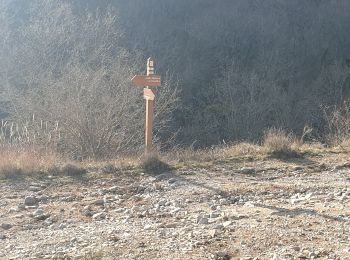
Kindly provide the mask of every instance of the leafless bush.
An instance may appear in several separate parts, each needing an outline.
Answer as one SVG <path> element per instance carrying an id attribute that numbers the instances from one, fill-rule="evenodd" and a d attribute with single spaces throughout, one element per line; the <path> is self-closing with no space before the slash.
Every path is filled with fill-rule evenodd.
<path id="1" fill-rule="evenodd" d="M 324 116 L 327 126 L 326 142 L 330 145 L 334 146 L 335 145 L 341 145 L 349 143 L 350 137 L 350 101 L 345 101 L 341 106 L 323 107 Z"/>
<path id="2" fill-rule="evenodd" d="M 6 47 L 11 49 L 10 42 L 16 51 L 9 55 L 9 62 L 6 67 L 6 73 L 1 73 L 7 94 L 5 98 L 7 103 L 11 104 L 9 112 L 14 120 L 23 122 L 33 114 L 52 125 L 57 124 L 59 135 L 59 140 L 56 144 L 57 151 L 73 159 L 90 158 L 98 159 L 112 157 L 117 153 L 138 150 L 142 147 L 143 139 L 144 109 L 141 89 L 131 86 L 130 79 L 141 67 L 140 61 L 135 59 L 123 46 L 123 32 L 120 28 L 117 13 L 112 9 L 102 11 L 74 13 L 72 5 L 67 2 L 48 0 L 40 1 L 31 1 L 28 21 L 18 28 L 16 36 L 19 40 L 11 42 L 11 36 Z M 167 77 L 164 84 L 168 86 L 159 92 L 159 97 L 156 103 L 155 128 L 156 133 L 160 135 L 168 123 L 171 113 L 176 105 L 176 91 L 172 80 Z"/>

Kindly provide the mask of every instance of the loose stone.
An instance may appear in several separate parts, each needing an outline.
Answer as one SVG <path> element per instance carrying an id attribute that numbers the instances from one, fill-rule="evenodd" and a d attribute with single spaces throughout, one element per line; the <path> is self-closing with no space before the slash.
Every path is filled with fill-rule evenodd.
<path id="1" fill-rule="evenodd" d="M 27 206 L 35 206 L 37 203 L 37 199 L 35 197 L 31 196 L 27 196 L 26 198 L 25 196 L 24 205 Z"/>

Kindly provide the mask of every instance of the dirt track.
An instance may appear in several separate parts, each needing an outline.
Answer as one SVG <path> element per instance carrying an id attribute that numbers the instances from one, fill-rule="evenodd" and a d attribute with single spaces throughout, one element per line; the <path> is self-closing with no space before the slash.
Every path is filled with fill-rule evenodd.
<path id="1" fill-rule="evenodd" d="M 208 167 L 187 168 L 154 176 L 130 171 L 105 174 L 98 171 L 91 171 L 83 178 L 75 179 L 56 177 L 32 181 L 2 182 L 0 186 L 1 193 L 0 206 L 0 259 L 241 259 L 350 259 L 350 173 L 349 154 L 325 154 L 320 156 L 286 161 L 276 160 L 231 160 L 215 163 Z M 34 199 L 33 206 L 23 205 L 27 196 Z"/>

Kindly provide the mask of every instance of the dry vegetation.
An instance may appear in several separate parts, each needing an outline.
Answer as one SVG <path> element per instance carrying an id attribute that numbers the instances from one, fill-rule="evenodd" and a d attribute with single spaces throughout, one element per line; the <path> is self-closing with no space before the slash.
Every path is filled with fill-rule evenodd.
<path id="1" fill-rule="evenodd" d="M 275 128 L 267 130 L 263 136 L 263 140 L 262 145 L 265 150 L 269 155 L 273 157 L 280 158 L 297 157 L 299 156 L 298 149 L 301 145 L 300 143 L 296 141 L 295 136 L 294 138 L 292 134 L 287 134 L 284 130 L 280 129 L 276 129 Z"/>
<path id="2" fill-rule="evenodd" d="M 38 152 L 33 149 L 19 148 L 5 148 L 0 148 L 0 174 L 6 178 L 13 179 L 26 176 L 49 171 L 58 163 L 58 157 L 53 153 L 42 153 Z"/>
<path id="3" fill-rule="evenodd" d="M 195 150 L 188 148 L 180 149 L 159 153 L 153 153 L 147 156 L 139 155 L 124 155 L 107 160 L 96 160 L 72 161 L 46 149 L 33 148 L 26 146 L 19 146 L 13 147 L 9 146 L 1 148 L 0 153 L 0 176 L 9 179 L 15 179 L 21 177 L 43 174 L 71 176 L 81 176 L 89 169 L 95 170 L 100 169 L 105 173 L 115 173 L 119 171 L 134 169 L 138 169 L 147 173 L 155 174 L 177 168 L 189 167 L 201 167 L 215 163 L 220 163 L 229 160 L 242 160 L 246 159 L 257 160 L 267 158 L 288 159 L 299 158 L 306 154 L 311 154 L 315 155 L 327 152 L 345 152 L 350 150 L 350 140 L 344 138 L 340 144 L 327 147 L 320 143 L 304 143 L 294 136 L 280 129 L 273 128 L 266 131 L 260 144 L 254 144 L 245 142 L 199 150 Z"/>
<path id="4" fill-rule="evenodd" d="M 115 9 L 101 4 L 99 11 L 88 5 L 81 9 L 76 1 L 32 0 L 25 10 L 15 11 L 18 0 L 0 1 L 0 83 L 0 182 L 5 188 L 0 195 L 6 200 L 16 200 L 16 207 L 25 194 L 50 187 L 51 205 L 45 208 L 54 216 L 65 202 L 80 203 L 79 221 L 95 221 L 97 217 L 115 213 L 113 223 L 127 228 L 129 217 L 135 215 L 136 222 L 150 217 L 130 211 L 143 203 L 148 204 L 151 212 L 161 203 L 149 202 L 153 195 L 162 199 L 170 194 L 177 199 L 182 196 L 188 209 L 157 216 L 154 220 L 195 209 L 205 200 L 211 203 L 217 195 L 217 205 L 200 205 L 216 210 L 226 206 L 231 210 L 244 208 L 251 215 L 256 214 L 249 204 L 249 197 L 258 206 L 262 197 L 271 204 L 262 205 L 262 219 L 258 220 L 270 226 L 264 226 L 265 233 L 254 242 L 255 226 L 247 229 L 252 223 L 247 217 L 242 219 L 241 236 L 237 241 L 249 240 L 252 247 L 264 240 L 271 244 L 261 244 L 257 251 L 278 247 L 282 237 L 272 236 L 271 226 L 276 227 L 276 222 L 267 220 L 266 216 L 287 213 L 299 215 L 299 210 L 292 202 L 289 208 L 282 208 L 287 200 L 299 201 L 319 196 L 317 203 L 341 195 L 327 210 L 331 213 L 334 205 L 341 206 L 339 213 L 343 214 L 345 194 L 350 197 L 347 172 L 349 168 L 350 139 L 349 60 L 343 55 L 348 49 L 340 50 L 338 40 L 322 38 L 334 29 L 325 24 L 334 25 L 333 18 L 343 20 L 337 34 L 346 35 L 349 4 L 344 0 L 339 17 L 333 15 L 329 4 L 305 4 L 306 9 L 289 1 L 266 1 L 253 7 L 248 1 L 226 2 L 227 15 L 220 5 L 192 3 L 188 1 L 165 1 L 160 5 L 151 5 L 140 0 L 138 4 L 126 1 L 115 1 Z M 144 73 L 144 53 L 156 54 L 163 83 L 157 94 L 154 119 L 154 141 L 159 152 L 143 156 L 144 106 L 141 89 L 130 86 L 130 78 L 135 74 Z M 150 226 L 142 222 L 133 242 L 141 243 L 135 248 L 143 248 L 147 244 L 137 239 L 147 237 Z M 105 259 L 103 249 L 86 253 L 81 259 Z M 313 15 L 326 17 L 324 24 L 315 23 L 314 27 L 305 26 Z M 164 223 L 170 229 L 191 219 L 178 214 L 175 223 Z M 304 217 L 308 222 L 311 215 L 324 216 L 320 209 L 314 208 Z M 120 210 L 121 205 L 126 209 L 122 212 L 108 212 L 109 200 Z M 14 213 L 11 208 L 4 208 L 0 205 L 0 217 Z M 144 10 L 158 12 L 159 16 L 143 15 Z M 189 230 L 202 232 L 203 228 L 191 224 Z M 95 213 L 86 203 L 85 197 L 90 197 Z M 280 233 L 284 236 L 285 232 L 284 219 L 280 224 Z M 275 10 L 279 15 L 267 15 L 264 10 Z M 23 186 L 16 196 L 12 186 Z M 219 202 L 233 197 L 231 205 Z M 151 24 L 162 24 L 167 33 L 157 27 Z M 164 14 L 175 19 L 167 23 Z M 130 214 L 122 221 L 118 214 Z M 141 203 L 139 194 L 148 194 Z M 40 206 L 45 206 L 45 197 L 41 197 Z M 209 240 L 215 243 L 216 230 Z M 70 183 L 70 187 L 62 188 L 62 182 Z M 186 8 L 189 12 L 185 18 L 182 13 Z M 265 213 L 272 207 L 277 212 Z M 343 36 L 344 42 L 350 42 L 350 38 Z M 324 194 L 316 194 L 321 186 Z M 19 219 L 32 217 L 26 213 Z M 0 241 L 8 238 L 0 233 Z M 30 184 L 43 181 L 42 186 Z M 301 64 L 316 64 L 309 68 Z M 153 33 L 154 27 L 162 33 Z M 297 71 L 306 71 L 303 77 Z M 193 210 L 193 219 L 199 216 Z M 191 232 L 190 239 L 198 237 Z M 143 19 L 130 19 L 134 15 Z M 0 230 L 7 232 L 5 224 Z M 177 48 L 167 48 L 171 43 Z M 123 246 L 121 253 L 128 251 Z M 322 186 L 316 181 L 322 179 Z M 300 234 L 294 236 L 303 239 Z"/>
<path id="5" fill-rule="evenodd" d="M 324 110 L 324 116 L 327 122 L 328 132 L 326 136 L 326 140 L 329 145 L 334 146 L 345 146 L 345 147 L 349 145 L 350 127 L 350 100 L 345 102 L 340 106 L 326 107 L 322 110 Z"/>
<path id="6" fill-rule="evenodd" d="M 27 152 L 22 147 L 37 147 L 33 161 L 52 154 L 70 160 L 90 162 L 107 160 L 112 166 L 131 159 L 133 165 L 140 164 L 139 156 L 124 155 L 141 153 L 143 143 L 144 106 L 140 89 L 130 87 L 130 78 L 137 73 L 143 73 L 144 67 L 143 58 L 129 31 L 131 27 L 140 38 L 155 37 L 158 44 L 167 42 L 156 38 L 162 35 L 145 33 L 138 24 L 137 19 L 130 19 L 131 11 L 152 8 L 141 2 L 137 5 L 120 1 L 98 11 L 88 8 L 76 13 L 77 6 L 71 1 L 63 3 L 51 0 L 33 1 L 29 4 L 24 17 L 14 17 L 11 13 L 13 0 L 8 0 L 0 3 L 0 31 L 4 39 L 0 44 L 0 110 L 2 121 L 0 128 L 0 144 L 7 149 L 15 148 Z M 215 19 L 215 27 L 206 28 L 211 44 L 224 52 L 219 54 L 211 48 L 198 49 L 203 56 L 217 57 L 218 65 L 211 58 L 204 63 L 186 52 L 193 50 L 190 44 L 201 45 L 206 41 L 190 43 L 202 29 L 195 27 L 188 35 L 188 48 L 182 48 L 184 52 L 170 51 L 160 46 L 153 46 L 152 53 L 157 53 L 158 69 L 164 80 L 162 86 L 157 93 L 154 130 L 157 147 L 166 147 L 168 151 L 160 152 L 165 161 L 182 163 L 187 161 L 204 162 L 238 156 L 268 156 L 285 158 L 299 156 L 301 147 L 305 147 L 304 140 L 317 141 L 328 145 L 346 147 L 350 129 L 350 106 L 346 96 L 348 69 L 338 56 L 323 71 L 312 72 L 314 78 L 305 81 L 312 82 L 307 93 L 302 81 L 296 87 L 289 67 L 310 63 L 291 61 L 285 73 L 278 63 L 269 59 L 271 47 L 261 46 L 252 47 L 266 63 L 260 65 L 257 58 L 247 54 L 246 42 L 255 42 L 254 37 L 260 42 L 268 42 L 265 37 L 252 30 L 252 39 L 245 39 L 247 29 L 240 26 L 241 14 L 227 13 L 217 22 L 217 16 L 203 16 L 200 10 L 200 20 L 205 19 Z M 242 7 L 245 11 L 244 19 L 249 19 L 250 26 L 255 23 L 256 14 L 281 26 L 277 31 L 289 31 L 290 22 L 284 23 L 284 17 L 267 16 L 261 8 L 255 8 L 251 14 L 248 1 L 241 5 L 233 2 L 227 5 L 237 12 Z M 186 1 L 167 2 L 156 7 L 179 11 L 188 6 Z M 199 79 L 206 82 L 214 67 L 220 69 L 219 78 L 214 78 L 215 86 L 203 84 Z M 210 30 L 220 33 L 224 32 L 228 45 L 213 41 L 222 37 L 212 37 Z M 290 40 L 280 38 L 274 47 L 285 51 L 292 47 L 284 44 Z M 184 35 L 178 35 L 177 23 L 166 25 L 167 29 L 176 31 L 172 40 L 182 39 Z M 198 145 L 198 147 L 172 150 L 177 143 Z M 238 141 L 253 140 L 253 144 L 241 143 L 219 146 L 223 139 L 228 143 Z M 296 7 L 287 3 L 277 10 L 288 13 Z M 307 35 L 305 40 L 313 44 L 301 44 L 304 55 L 304 46 L 314 46 L 314 40 Z M 182 59 L 181 66 L 167 64 L 179 64 L 171 61 L 185 55 L 187 59 Z M 150 15 L 142 19 L 143 25 L 154 20 Z M 320 104 L 334 105 L 323 109 L 323 119 Z M 227 36 L 234 30 L 234 42 Z M 196 150 L 200 147 L 208 147 L 213 144 L 217 144 L 212 148 Z M 305 123 L 312 125 L 300 133 Z M 310 7 L 310 11 L 320 8 L 325 12 L 321 6 Z M 223 51 L 228 46 L 237 46 L 229 51 Z M 265 10 L 272 10 L 278 6 L 273 4 Z M 323 89 L 324 95 L 318 96 L 319 88 Z M 212 8 L 218 11 L 222 8 L 218 5 Z M 292 21 L 299 23 L 303 16 Z M 199 10 L 206 5 L 190 9 Z M 287 94 L 289 90 L 295 91 L 293 95 Z M 36 164 L 35 168 L 42 168 L 41 164 Z M 300 138 L 289 132 L 293 130 Z M 147 39 L 143 44 L 147 50 Z M 230 24 L 230 30 L 223 28 Z M 268 26 L 269 22 L 258 25 Z M 292 113 L 294 105 L 298 108 Z M 294 45 L 293 51 L 299 48 Z M 228 53 L 234 54 L 234 59 Z"/>
<path id="7" fill-rule="evenodd" d="M 5 238 L 0 245 L 0 255 L 11 256 L 17 253 L 17 246 L 24 248 L 29 255 L 39 252 L 40 256 L 53 255 L 52 248 L 58 245 L 67 249 L 66 254 L 72 256 L 80 255 L 81 259 L 206 259 L 212 255 L 222 255 L 227 257 L 211 259 L 237 259 L 247 255 L 261 259 L 270 259 L 273 253 L 282 259 L 287 253 L 295 256 L 300 255 L 300 259 L 309 259 L 309 255 L 333 254 L 345 257 L 350 254 L 342 250 L 347 246 L 338 242 L 347 239 L 349 208 L 349 154 L 339 147 L 325 148 L 319 145 L 293 143 L 293 148 L 303 157 L 283 159 L 271 158 L 271 147 L 262 141 L 260 146 L 246 143 L 198 151 L 184 149 L 158 155 L 154 154 L 147 157 L 125 157 L 121 160 L 72 162 L 60 165 L 57 172 L 74 178 L 57 176 L 16 183 L 1 183 L 2 193 L 7 205 L 0 208 L 3 222 L 13 224 L 12 229 L 3 231 Z M 40 190 L 32 193 L 39 199 L 49 197 L 49 203 L 40 202 L 39 206 L 54 219 L 59 219 L 49 229 L 44 222 L 33 219 L 29 213 L 38 209 L 23 209 L 23 218 L 17 219 L 18 212 L 9 213 L 9 209 L 23 202 L 30 189 Z M 285 134 L 273 136 L 274 129 L 269 135 L 276 147 L 285 147 Z M 143 209 L 152 210 L 165 201 L 171 206 L 164 206 L 158 215 L 143 215 Z M 198 223 L 198 218 L 205 218 L 219 211 L 221 217 L 208 218 L 214 223 Z M 181 201 L 179 213 L 171 213 L 176 201 Z M 32 223 L 37 229 L 27 231 L 22 223 Z M 31 239 L 34 235 L 38 246 L 33 250 Z M 94 214 L 103 214 L 107 218 L 99 221 Z M 177 248 L 186 248 L 191 245 L 191 251 L 182 252 Z M 217 231 L 216 226 L 225 224 L 229 225 Z M 348 189 L 345 197 L 342 197 L 344 188 Z M 89 173 L 80 180 L 86 169 Z M 16 249 L 9 250 L 10 245 Z"/>

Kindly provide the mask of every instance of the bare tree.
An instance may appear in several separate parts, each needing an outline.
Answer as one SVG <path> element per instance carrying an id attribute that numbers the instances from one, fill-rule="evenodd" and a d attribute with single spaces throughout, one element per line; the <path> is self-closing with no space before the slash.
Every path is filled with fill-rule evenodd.
<path id="1" fill-rule="evenodd" d="M 140 89 L 131 86 L 130 79 L 139 67 L 139 61 L 133 59 L 123 45 L 123 34 L 119 24 L 115 10 L 88 12 L 78 15 L 73 13 L 71 4 L 49 0 L 32 2 L 28 23 L 18 29 L 17 37 L 20 41 L 16 47 L 16 57 L 11 57 L 17 61 L 14 69 L 15 73 L 10 79 L 9 97 L 13 103 L 11 114 L 16 118 L 27 118 L 33 114 L 48 121 L 58 122 L 60 132 L 60 139 L 56 140 L 59 150 L 75 158 L 80 157 L 90 157 L 99 158 L 113 155 L 118 152 L 130 150 L 138 150 L 143 140 L 143 103 Z M 158 106 L 164 114 L 168 115 L 176 103 L 169 100 L 176 100 L 174 91 L 169 89 L 161 92 Z M 158 117 L 160 126 L 167 121 L 168 117 Z"/>

